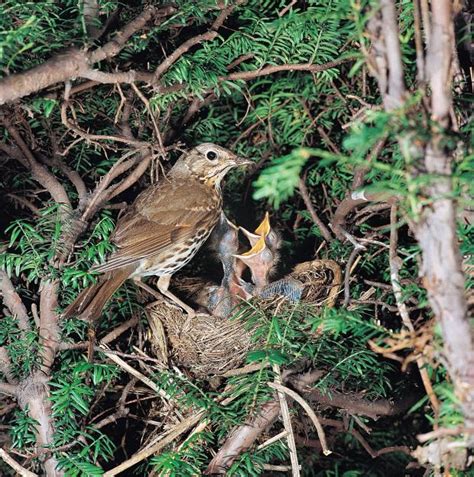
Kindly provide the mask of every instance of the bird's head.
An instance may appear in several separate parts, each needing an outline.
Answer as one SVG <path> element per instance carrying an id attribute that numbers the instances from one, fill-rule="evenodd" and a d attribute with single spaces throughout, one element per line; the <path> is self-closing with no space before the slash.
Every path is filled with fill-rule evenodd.
<path id="1" fill-rule="evenodd" d="M 218 185 L 229 170 L 242 165 L 251 164 L 252 162 L 246 159 L 241 158 L 227 149 L 211 143 L 203 143 L 194 148 L 180 157 L 171 172 L 175 175 L 193 176 L 203 182 L 214 185 Z"/>

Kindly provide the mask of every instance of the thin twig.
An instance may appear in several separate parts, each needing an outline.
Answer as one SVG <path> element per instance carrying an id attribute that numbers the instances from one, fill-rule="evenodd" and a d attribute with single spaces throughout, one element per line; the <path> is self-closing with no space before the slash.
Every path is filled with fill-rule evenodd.
<path id="1" fill-rule="evenodd" d="M 462 426 L 458 426 L 451 428 L 439 428 L 433 431 L 426 433 L 417 435 L 417 438 L 420 443 L 424 443 L 428 441 L 433 439 L 437 439 L 441 437 L 450 436 L 457 436 L 463 433 L 466 433 L 466 429 Z M 470 433 L 473 434 L 473 432 Z"/>
<path id="2" fill-rule="evenodd" d="M 277 386 L 282 386 L 281 373 L 280 367 L 275 363 L 272 368 L 275 373 L 275 382 L 273 388 L 277 389 L 277 393 L 280 404 L 280 410 L 287 435 L 287 439 L 290 456 L 291 468 L 293 477 L 300 477 L 300 469 L 297 452 L 295 438 L 291 422 L 291 417 L 287 400 L 284 392 L 278 389 Z"/>
<path id="3" fill-rule="evenodd" d="M 131 457 L 114 468 L 104 473 L 102 477 L 112 477 L 122 472 L 154 454 L 155 454 L 173 441 L 182 434 L 197 424 L 202 418 L 204 414 L 204 410 L 187 418 L 159 437 L 159 440 L 152 445 L 138 452 Z"/>
<path id="4" fill-rule="evenodd" d="M 129 373 L 137 378 L 149 387 L 155 391 L 158 395 L 169 401 L 173 400 L 171 396 L 157 386 L 154 382 L 131 366 L 115 354 L 114 354 L 103 345 L 101 345 L 100 348 L 103 353 L 111 360 L 113 361 Z"/>
<path id="5" fill-rule="evenodd" d="M 328 448 L 325 434 L 324 430 L 321 425 L 318 418 L 309 404 L 298 394 L 294 391 L 285 386 L 270 382 L 269 381 L 268 386 L 272 388 L 282 392 L 286 394 L 300 404 L 306 412 L 313 423 L 316 429 L 323 451 L 324 455 L 328 455 L 333 452 Z"/>
<path id="6" fill-rule="evenodd" d="M 160 151 L 164 158 L 166 155 L 163 142 L 161 133 L 154 114 L 151 109 L 150 104 L 148 100 L 141 92 L 136 85 L 132 83 L 132 88 L 140 99 L 144 104 L 147 111 L 152 121 L 157 139 L 160 147 Z"/>
<path id="7" fill-rule="evenodd" d="M 67 108 L 70 107 L 70 103 L 65 100 L 61 106 L 61 119 L 64 126 L 71 130 L 81 137 L 87 140 L 92 142 L 97 141 L 113 141 L 135 146 L 138 148 L 142 148 L 149 147 L 149 144 L 147 142 L 141 141 L 123 136 L 109 135 L 102 135 L 92 134 L 80 128 L 78 125 L 71 122 L 67 116 Z"/>
<path id="8" fill-rule="evenodd" d="M 366 248 L 358 243 L 356 243 L 350 255 L 345 269 L 344 286 L 344 298 L 343 307 L 347 307 L 350 301 L 350 278 L 354 263 L 358 256 Z"/>
<path id="9" fill-rule="evenodd" d="M 215 31 L 210 31 L 203 34 L 193 37 L 186 41 L 179 47 L 159 65 L 155 71 L 154 76 L 154 81 L 158 82 L 160 78 L 170 67 L 174 63 L 183 55 L 188 51 L 194 46 L 205 41 L 210 41 L 216 38 L 219 34 Z"/>
<path id="10" fill-rule="evenodd" d="M 267 363 L 251 363 L 240 368 L 232 369 L 220 375 L 220 376 L 228 378 L 228 377 L 237 376 L 250 373 L 257 371 L 259 371 L 263 368 L 264 368 L 270 365 Z"/>
<path id="11" fill-rule="evenodd" d="M 286 438 L 288 434 L 289 433 L 285 430 L 274 436 L 270 438 L 263 443 L 258 446 L 256 450 L 261 450 L 284 438 Z"/>
<path id="12" fill-rule="evenodd" d="M 325 240 L 329 243 L 333 241 L 333 237 L 329 230 L 322 221 L 317 214 L 312 203 L 310 195 L 304 180 L 300 178 L 298 187 L 302 198 L 304 202 L 306 207 L 309 212 L 312 219 L 319 229 L 321 233 Z"/>
<path id="13" fill-rule="evenodd" d="M 0 448 L 0 458 L 2 459 L 21 476 L 24 477 L 38 477 L 38 474 L 36 474 L 28 470 L 23 467 L 17 462 L 2 448 Z"/>

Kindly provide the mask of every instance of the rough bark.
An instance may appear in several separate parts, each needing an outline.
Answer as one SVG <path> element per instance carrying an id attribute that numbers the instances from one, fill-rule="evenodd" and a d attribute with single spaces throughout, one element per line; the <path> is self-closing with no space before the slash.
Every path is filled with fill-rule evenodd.
<path id="1" fill-rule="evenodd" d="M 426 62 L 426 77 L 431 88 L 431 139 L 425 147 L 409 138 L 399 138 L 400 142 L 410 141 L 410 152 L 417 161 L 418 168 L 431 176 L 431 182 L 423 191 L 423 196 L 430 198 L 430 203 L 422 208 L 412 225 L 421 249 L 423 262 L 420 270 L 431 308 L 442 328 L 446 361 L 464 414 L 466 428 L 474 428 L 474 345 L 473 330 L 468 320 L 462 266 L 456 231 L 455 203 L 452 196 L 451 156 L 444 146 L 444 131 L 450 128 L 450 113 L 452 109 L 451 87 L 452 83 L 453 27 L 453 8 L 450 0 L 438 0 L 432 3 Z M 380 0 L 381 9 L 380 14 L 374 16 L 369 29 L 373 37 L 373 55 L 372 70 L 378 82 L 386 112 L 403 105 L 405 90 L 396 15 L 393 0 Z"/>
<path id="2" fill-rule="evenodd" d="M 23 381 L 19 386 L 18 395 L 18 403 L 22 409 L 28 409 L 28 413 L 30 417 L 37 421 L 36 432 L 36 443 L 40 451 L 52 445 L 54 432 L 49 390 L 48 383 L 49 378 L 45 376 L 40 372 L 36 372 Z M 43 468 L 47 477 L 61 477 L 65 474 L 57 469 L 58 463 L 55 457 L 50 454 L 45 454 L 43 462 Z"/>
<path id="3" fill-rule="evenodd" d="M 453 39 L 451 25 L 454 17 L 450 0 L 439 0 L 432 4 L 431 38 L 429 45 L 426 66 L 432 92 L 431 101 L 431 118 L 435 124 L 432 130 L 432 137 L 425 151 L 424 162 L 427 173 L 433 175 L 433 180 L 426 190 L 433 202 L 422 210 L 420 219 L 414 229 L 423 254 L 423 263 L 421 271 L 431 307 L 442 327 L 446 357 L 458 396 L 461 400 L 466 428 L 474 428 L 474 349 L 473 330 L 468 320 L 463 274 L 456 230 L 455 204 L 452 198 L 451 157 L 443 147 L 443 135 L 441 128 L 448 128 L 451 105 L 451 68 Z"/>

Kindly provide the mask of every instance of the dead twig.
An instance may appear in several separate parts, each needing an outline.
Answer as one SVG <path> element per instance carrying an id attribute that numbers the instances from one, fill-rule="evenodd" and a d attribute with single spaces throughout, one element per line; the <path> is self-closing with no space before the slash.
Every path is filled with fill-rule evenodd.
<path id="1" fill-rule="evenodd" d="M 171 396 L 161 389 L 150 379 L 135 369 L 114 353 L 107 349 L 105 345 L 101 345 L 100 349 L 110 360 L 114 362 L 130 374 L 134 376 L 145 384 L 158 394 L 159 396 L 168 401 L 172 400 Z"/>
<path id="2" fill-rule="evenodd" d="M 24 477 L 38 477 L 38 474 L 32 472 L 28 470 L 23 467 L 16 461 L 2 448 L 0 448 L 0 458 L 12 468 L 16 472 L 21 476 Z"/>
<path id="3" fill-rule="evenodd" d="M 204 414 L 204 410 L 187 418 L 159 437 L 157 442 L 150 446 L 138 452 L 131 457 L 114 468 L 104 473 L 102 477 L 112 477 L 119 474 L 156 453 L 174 441 L 175 439 L 194 426 L 201 420 Z"/>
<path id="4" fill-rule="evenodd" d="M 324 430 L 321 425 L 318 418 L 314 412 L 311 407 L 299 394 L 292 390 L 287 387 L 280 384 L 269 382 L 268 386 L 286 394 L 300 404 L 308 415 L 314 425 L 323 450 L 324 455 L 328 455 L 333 452 L 327 447 L 327 442 Z"/>
<path id="5" fill-rule="evenodd" d="M 322 221 L 317 214 L 312 203 L 310 195 L 304 180 L 300 178 L 298 186 L 301 196 L 304 202 L 306 207 L 309 212 L 312 219 L 319 229 L 322 235 L 327 242 L 332 242 L 333 238 L 329 230 Z"/>
<path id="6" fill-rule="evenodd" d="M 280 410 L 282 417 L 286 434 L 290 456 L 292 476 L 295 477 L 300 477 L 300 469 L 297 452 L 295 438 L 291 422 L 291 417 L 287 400 L 286 399 L 285 393 L 282 389 L 281 374 L 280 368 L 277 364 L 273 364 L 273 369 L 275 373 L 275 383 L 270 383 L 272 388 L 277 390 L 278 399 L 280 404 Z"/>

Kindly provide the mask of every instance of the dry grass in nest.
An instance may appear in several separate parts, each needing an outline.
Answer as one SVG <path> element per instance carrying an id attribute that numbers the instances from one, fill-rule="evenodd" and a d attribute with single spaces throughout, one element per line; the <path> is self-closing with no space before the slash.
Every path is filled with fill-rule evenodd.
<path id="1" fill-rule="evenodd" d="M 237 320 L 224 319 L 205 314 L 198 314 L 191 318 L 174 305 L 163 302 L 156 305 L 149 310 L 149 320 L 155 324 L 151 328 L 156 329 L 156 322 L 160 322 L 164 327 L 171 351 L 171 356 L 180 365 L 197 377 L 204 378 L 214 375 L 218 375 L 240 366 L 243 362 L 251 346 L 250 333 L 246 331 L 243 323 Z M 155 347 L 159 348 L 162 355 L 161 337 L 154 337 Z"/>
<path id="2" fill-rule="evenodd" d="M 342 272 L 340 267 L 334 260 L 313 260 L 296 265 L 291 273 L 291 277 L 302 282 L 304 286 L 301 301 L 318 306 L 324 305 L 329 307 L 333 307 L 342 282 Z"/>

